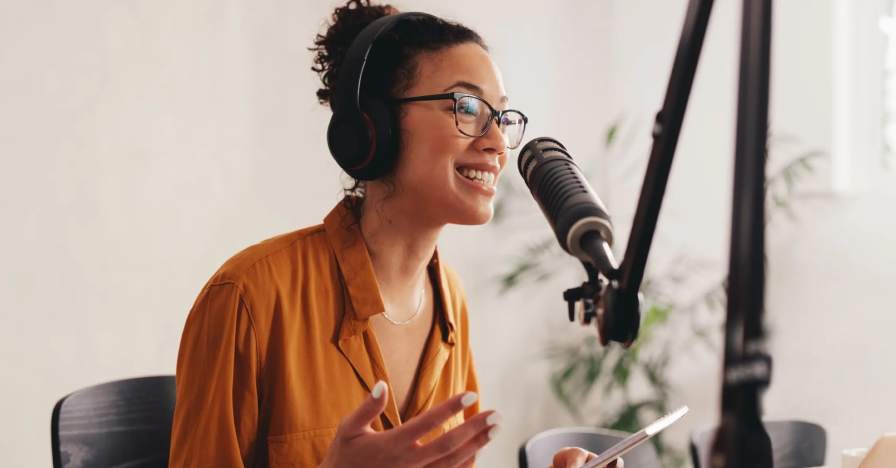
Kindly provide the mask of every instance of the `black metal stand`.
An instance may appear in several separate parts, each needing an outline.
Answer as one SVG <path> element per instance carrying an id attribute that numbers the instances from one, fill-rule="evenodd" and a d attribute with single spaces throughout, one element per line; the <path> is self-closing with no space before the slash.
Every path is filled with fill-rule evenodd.
<path id="1" fill-rule="evenodd" d="M 765 350 L 763 325 L 765 269 L 764 233 L 765 223 L 765 173 L 768 115 L 771 20 L 771 0 L 743 0 L 741 48 L 734 186 L 725 345 L 721 419 L 714 443 L 710 462 L 712 468 L 735 467 L 772 467 L 771 443 L 761 421 L 760 392 L 770 383 L 771 359 Z"/>
<path id="2" fill-rule="evenodd" d="M 760 393 L 770 382 L 771 359 L 765 352 L 762 321 L 764 302 L 764 250 L 765 152 L 767 136 L 771 15 L 771 0 L 743 0 L 741 52 L 731 240 L 722 397 L 722 414 L 711 457 L 711 466 L 715 468 L 772 468 L 771 445 L 760 418 Z M 701 50 L 713 0 L 690 0 L 663 105 L 655 120 L 652 150 L 623 262 L 618 269 L 585 264 L 589 279 L 582 286 L 565 291 L 572 321 L 575 302 L 582 301 L 582 322 L 587 323 L 596 318 L 601 342 L 617 341 L 628 347 L 637 336 L 640 313 L 639 291 Z"/>

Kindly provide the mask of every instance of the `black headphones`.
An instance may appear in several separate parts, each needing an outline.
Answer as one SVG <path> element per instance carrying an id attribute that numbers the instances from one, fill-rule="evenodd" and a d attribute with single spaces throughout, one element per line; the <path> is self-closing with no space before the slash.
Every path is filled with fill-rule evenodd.
<path id="1" fill-rule="evenodd" d="M 369 54 L 377 38 L 394 27 L 399 21 L 410 18 L 434 17 L 426 13 L 408 12 L 380 17 L 364 28 L 352 42 L 346 54 L 336 83 L 333 113 L 328 126 L 327 139 L 330 151 L 336 161 L 347 174 L 358 180 L 374 180 L 389 172 L 395 164 L 398 142 L 395 114 L 383 98 L 362 95 L 362 78 Z"/>

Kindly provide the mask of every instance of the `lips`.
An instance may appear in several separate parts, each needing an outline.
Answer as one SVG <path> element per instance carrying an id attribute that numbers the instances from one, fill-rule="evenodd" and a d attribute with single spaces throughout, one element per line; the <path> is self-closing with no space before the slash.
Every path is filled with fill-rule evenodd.
<path id="1" fill-rule="evenodd" d="M 459 170 L 455 170 L 457 176 L 460 180 L 458 182 L 461 186 L 465 186 L 469 190 L 480 195 L 484 195 L 490 198 L 496 196 L 496 187 L 487 183 L 480 178 L 474 178 L 463 175 Z M 487 175 L 482 177 L 485 178 L 491 178 Z M 469 171 L 464 171 L 469 174 Z"/>

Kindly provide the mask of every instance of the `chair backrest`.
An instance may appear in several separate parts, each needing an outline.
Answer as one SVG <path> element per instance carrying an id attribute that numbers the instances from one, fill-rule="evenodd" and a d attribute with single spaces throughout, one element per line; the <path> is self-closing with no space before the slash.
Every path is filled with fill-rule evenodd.
<path id="1" fill-rule="evenodd" d="M 74 468 L 99 466 L 166 467 L 168 462 L 168 454 L 175 399 L 175 376 L 154 376 L 115 381 L 81 389 L 64 397 L 57 402 L 53 410 L 51 420 L 51 442 L 54 468 Z"/>
<path id="2" fill-rule="evenodd" d="M 772 447 L 773 465 L 777 468 L 801 468 L 821 466 L 825 464 L 826 440 L 826 431 L 819 425 L 814 423 L 801 421 L 764 421 L 764 425 L 771 441 Z M 690 448 L 694 468 L 709 468 L 709 457 L 715 433 L 716 427 L 696 431 L 691 435 Z"/>
<path id="3" fill-rule="evenodd" d="M 552 463 L 554 454 L 563 447 L 579 447 L 597 453 L 607 449 L 630 434 L 606 429 L 598 429 L 586 427 L 569 427 L 552 429 L 541 432 L 531 437 L 520 447 L 518 455 L 520 468 L 548 468 Z M 624 456 L 625 466 L 643 468 L 661 468 L 660 461 L 652 444 L 648 442 L 639 446 Z"/>

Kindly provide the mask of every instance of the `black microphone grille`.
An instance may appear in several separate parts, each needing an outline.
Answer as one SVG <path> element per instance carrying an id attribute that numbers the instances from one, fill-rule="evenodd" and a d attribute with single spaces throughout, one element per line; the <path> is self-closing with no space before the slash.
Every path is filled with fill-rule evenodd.
<path id="1" fill-rule="evenodd" d="M 527 185 L 531 186 L 531 182 L 530 178 L 532 171 L 537 164 L 547 158 L 556 157 L 561 157 L 573 161 L 565 146 L 554 138 L 548 137 L 539 137 L 532 140 L 525 145 L 519 153 L 518 162 L 518 169 L 520 173 Z"/>

